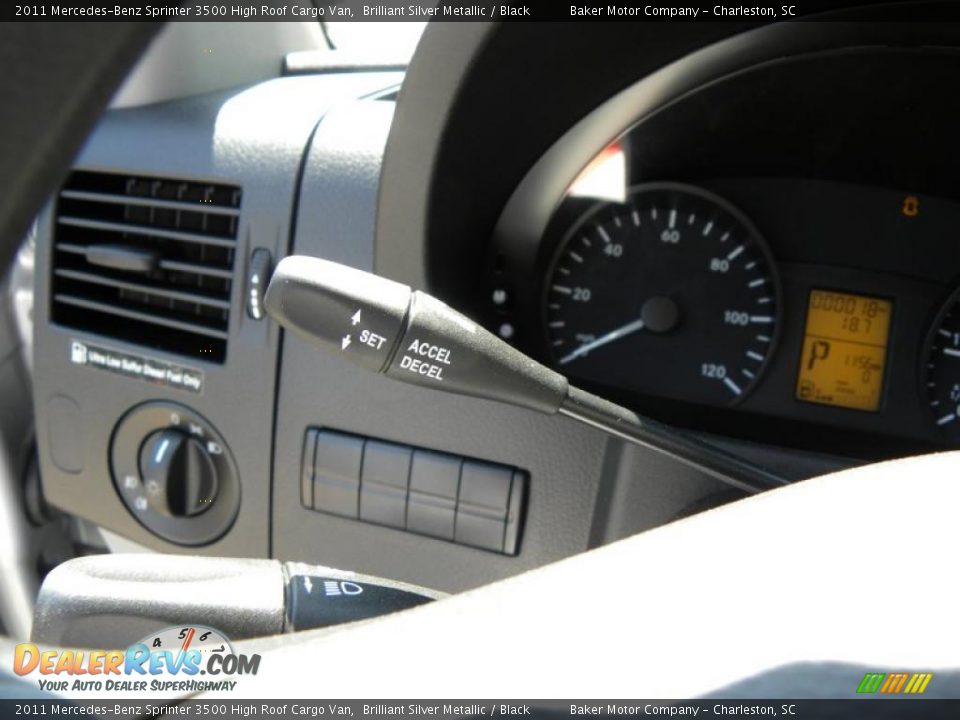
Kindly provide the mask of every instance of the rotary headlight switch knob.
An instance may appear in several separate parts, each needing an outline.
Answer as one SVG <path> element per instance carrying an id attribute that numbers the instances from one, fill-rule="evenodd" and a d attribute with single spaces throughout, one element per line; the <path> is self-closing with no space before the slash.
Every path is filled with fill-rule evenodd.
<path id="1" fill-rule="evenodd" d="M 165 401 L 152 401 L 133 407 L 119 422 L 114 432 L 110 452 L 113 481 L 120 499 L 134 520 L 159 538 L 184 546 L 203 546 L 218 540 L 229 530 L 238 514 L 241 501 L 241 487 L 236 465 L 224 438 L 209 420 L 187 406 Z M 118 517 L 118 529 L 138 539 L 137 530 Z"/>
<path id="2" fill-rule="evenodd" d="M 182 518 L 200 515 L 211 507 L 216 497 L 219 486 L 217 468 L 204 443 L 177 429 L 164 429 L 151 433 L 142 444 L 139 454 L 139 466 L 147 500 L 152 508 L 163 515 Z"/>

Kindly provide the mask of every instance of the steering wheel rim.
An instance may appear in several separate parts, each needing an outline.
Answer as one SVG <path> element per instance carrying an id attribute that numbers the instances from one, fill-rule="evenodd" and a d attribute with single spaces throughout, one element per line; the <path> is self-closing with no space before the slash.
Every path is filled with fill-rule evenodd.
<path id="1" fill-rule="evenodd" d="M 0 267 L 7 268 L 38 211 L 64 176 L 70 163 L 120 84 L 161 27 L 162 23 L 19 23 L 0 23 L 0 90 L 5 101 L 0 106 L 0 127 L 5 131 L 0 156 L 0 186 L 5 190 L 0 196 Z"/>

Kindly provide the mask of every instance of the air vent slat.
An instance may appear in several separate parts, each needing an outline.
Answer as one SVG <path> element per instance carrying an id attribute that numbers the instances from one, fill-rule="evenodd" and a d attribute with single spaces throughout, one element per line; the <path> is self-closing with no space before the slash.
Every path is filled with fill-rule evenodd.
<path id="1" fill-rule="evenodd" d="M 115 288 L 123 289 L 138 292 L 148 292 L 159 297 L 163 297 L 225 310 L 229 310 L 230 302 L 211 298 L 198 294 L 174 291 L 161 288 L 152 287 L 130 282 L 126 282 L 104 276 L 64 269 L 56 269 L 55 275 L 83 282 L 93 283 Z"/>
<path id="2" fill-rule="evenodd" d="M 210 277 L 231 280 L 233 276 L 232 270 L 223 270 L 212 267 L 190 263 L 164 259 L 159 262 L 159 268 L 166 270 L 185 272 Z M 71 254 L 86 255 L 87 250 L 85 246 L 72 243 L 58 242 L 55 246 L 56 250 Z"/>
<path id="3" fill-rule="evenodd" d="M 235 247 L 235 240 L 147 226 L 87 219 L 69 216 L 60 216 L 57 221 L 59 224 L 101 231 L 158 237 L 189 242 L 206 244 L 218 247 Z"/>
<path id="4" fill-rule="evenodd" d="M 241 198 L 241 188 L 227 184 L 82 171 L 73 172 L 61 190 L 57 209 L 52 267 L 51 321 L 67 327 L 214 362 L 223 362 L 226 356 Z"/>
<path id="5" fill-rule="evenodd" d="M 147 198 L 139 198 L 122 195 L 102 194 L 97 193 L 71 190 L 63 190 L 60 194 L 61 198 L 143 207 L 158 207 L 167 209 L 188 211 L 192 212 L 197 211 L 198 207 L 195 203 Z M 239 216 L 239 209 L 204 204 L 201 209 L 204 213 L 234 216 Z"/>
<path id="6" fill-rule="evenodd" d="M 228 336 L 226 332 L 217 330 L 199 325 L 178 321 L 157 315 L 120 308 L 111 305 L 64 294 L 57 294 L 53 297 L 55 301 L 131 319 L 202 335 L 206 337 L 226 340 Z"/>
<path id="7" fill-rule="evenodd" d="M 82 255 L 86 255 L 86 248 L 85 246 L 73 243 L 61 242 L 55 242 L 55 250 L 67 253 L 70 253 Z"/>
<path id="8" fill-rule="evenodd" d="M 229 271 L 187 263 L 168 260 L 161 260 L 159 264 L 162 269 L 179 271 L 229 280 L 233 278 L 233 273 Z"/>

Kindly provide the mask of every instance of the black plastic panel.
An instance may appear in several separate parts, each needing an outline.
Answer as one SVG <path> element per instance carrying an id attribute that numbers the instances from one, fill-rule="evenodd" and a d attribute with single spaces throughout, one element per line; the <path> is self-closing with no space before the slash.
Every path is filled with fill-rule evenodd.
<path id="1" fill-rule="evenodd" d="M 189 365 L 204 374 L 201 393 L 71 363 L 71 341 L 77 339 L 123 353 L 175 364 L 184 363 L 183 357 L 49 324 L 49 279 L 52 215 L 49 210 L 42 216 L 37 243 L 35 369 L 35 397 L 39 451 L 45 493 L 50 503 L 142 544 L 168 552 L 194 552 L 155 537 L 131 516 L 114 489 L 108 459 L 111 434 L 120 418 L 131 408 L 145 401 L 163 400 L 185 404 L 216 427 L 235 459 L 242 500 L 230 531 L 204 549 L 210 554 L 230 556 L 266 556 L 269 552 L 271 454 L 279 329 L 273 322 L 252 319 L 243 310 L 246 282 L 233 282 L 230 299 L 229 351 L 223 365 L 190 358 Z M 76 162 L 84 168 L 151 177 L 188 178 L 243 187 L 243 201 L 237 234 L 235 270 L 238 279 L 244 278 L 252 249 L 267 248 L 275 258 L 286 254 L 302 158 L 315 127 L 329 106 L 388 87 L 398 78 L 397 74 L 283 78 L 246 89 L 108 113 Z M 67 463 L 53 452 L 54 447 L 76 447 Z"/>
<path id="2" fill-rule="evenodd" d="M 424 535 L 509 555 L 517 554 L 527 477 L 523 472 L 506 466 L 324 429 L 310 429 L 305 433 L 303 478 L 309 475 L 312 486 L 311 500 L 303 505 L 309 509 Z M 412 513 L 414 521 L 412 525 L 407 520 Z"/>
<path id="3" fill-rule="evenodd" d="M 273 546 L 276 557 L 324 564 L 407 581 L 442 590 L 457 590 L 474 587 L 584 550 L 590 542 L 593 510 L 607 450 L 607 439 L 569 421 L 486 401 L 467 400 L 373 375 L 288 333 L 284 336 L 277 416 Z M 530 476 L 522 548 L 515 558 L 419 535 L 304 509 L 301 468 L 305 431 L 320 425 L 353 434 L 523 468 Z M 392 103 L 362 102 L 329 113 L 314 138 L 305 172 L 293 252 L 319 256 L 369 270 L 373 264 L 374 236 L 373 231 L 381 153 L 392 118 Z M 418 238 L 395 236 L 396 249 L 416 253 Z M 433 492 L 436 485 L 412 479 L 410 494 Z M 417 517 L 419 528 L 442 534 L 435 518 Z M 678 493 L 690 493 L 690 486 L 680 480 Z M 390 216 L 381 216 L 380 223 L 390 223 Z"/>

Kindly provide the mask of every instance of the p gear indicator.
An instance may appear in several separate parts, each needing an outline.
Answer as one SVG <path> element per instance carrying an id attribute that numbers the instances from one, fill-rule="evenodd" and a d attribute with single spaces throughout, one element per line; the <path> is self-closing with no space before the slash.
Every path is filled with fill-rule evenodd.
<path id="1" fill-rule="evenodd" d="M 801 401 L 874 412 L 879 410 L 885 370 L 892 302 L 883 299 L 823 290 L 811 290 L 795 397 Z"/>

